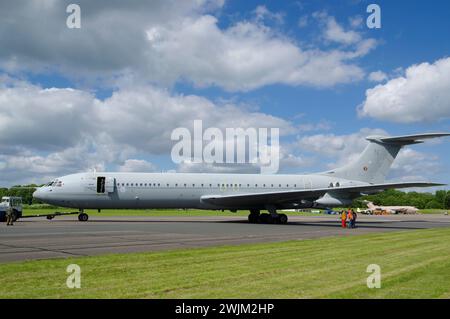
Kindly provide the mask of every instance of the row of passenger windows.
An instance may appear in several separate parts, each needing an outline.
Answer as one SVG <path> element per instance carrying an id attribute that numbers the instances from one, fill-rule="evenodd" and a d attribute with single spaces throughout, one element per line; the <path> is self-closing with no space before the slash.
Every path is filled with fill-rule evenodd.
<path id="1" fill-rule="evenodd" d="M 123 183 L 119 182 L 118 181 L 117 186 L 122 187 L 128 186 L 135 187 L 160 187 L 163 185 L 160 183 Z M 212 184 L 201 184 L 197 184 L 198 186 L 197 187 L 223 187 L 221 188 L 228 187 L 243 187 L 242 184 L 217 184 L 217 186 Z M 270 188 L 279 187 L 283 187 L 282 184 L 278 184 L 278 186 L 277 186 L 273 184 L 260 184 L 254 184 L 254 187 L 272 187 Z M 196 184 L 180 184 L 176 183 L 173 187 L 189 187 L 196 187 L 196 185 Z M 253 184 L 246 184 L 246 187 L 253 187 Z M 167 183 L 165 187 L 171 187 L 171 184 Z M 296 184 L 291 184 L 295 189 L 298 185 Z M 289 186 L 291 185 L 287 183 L 285 187 L 291 187 Z M 245 188 L 245 183 L 244 186 Z"/>

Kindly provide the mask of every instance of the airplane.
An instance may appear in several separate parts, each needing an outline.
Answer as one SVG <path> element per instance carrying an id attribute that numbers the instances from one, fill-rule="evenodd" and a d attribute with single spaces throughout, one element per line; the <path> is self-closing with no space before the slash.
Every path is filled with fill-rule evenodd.
<path id="1" fill-rule="evenodd" d="M 422 143 L 424 139 L 449 136 L 450 133 L 427 133 L 423 134 L 388 137 L 384 136 L 370 136 L 366 138 L 369 143 L 356 161 L 348 163 L 341 167 L 323 172 L 305 175 L 295 174 L 275 174 L 271 175 L 255 174 L 168 173 L 159 173 L 89 172 L 73 174 L 61 177 L 38 189 L 33 194 L 34 198 L 56 206 L 75 208 L 79 210 L 78 220 L 87 222 L 88 216 L 83 209 L 128 209 L 151 208 L 189 208 L 215 210 L 228 210 L 232 212 L 239 210 L 249 210 L 248 222 L 253 223 L 272 223 L 287 224 L 288 215 L 276 213 L 279 209 L 319 208 L 347 206 L 356 198 L 364 194 L 371 194 L 392 188 L 400 188 L 442 186 L 446 184 L 426 182 L 385 182 L 385 178 L 394 160 L 401 148 L 407 145 Z M 269 213 L 260 213 L 266 209 Z"/>
<path id="2" fill-rule="evenodd" d="M 415 214 L 417 213 L 419 209 L 415 207 L 411 206 L 377 206 L 373 204 L 373 202 L 368 201 L 364 201 L 366 204 L 368 208 L 366 211 L 367 213 L 372 214 L 376 211 L 385 211 L 389 213 L 390 214 L 396 214 L 400 213 L 407 214 Z"/>

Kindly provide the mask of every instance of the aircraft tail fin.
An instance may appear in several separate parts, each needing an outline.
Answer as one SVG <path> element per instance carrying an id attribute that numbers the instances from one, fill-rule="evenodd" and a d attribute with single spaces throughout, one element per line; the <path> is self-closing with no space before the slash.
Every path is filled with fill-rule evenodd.
<path id="1" fill-rule="evenodd" d="M 367 201 L 366 204 L 367 208 L 371 209 L 375 209 L 377 207 L 372 203 L 374 202 Z"/>
<path id="2" fill-rule="evenodd" d="M 384 181 L 393 162 L 401 148 L 406 145 L 422 143 L 424 139 L 436 138 L 437 137 L 450 136 L 450 133 L 426 133 L 422 134 L 390 137 L 378 136 L 370 136 L 366 138 L 369 142 L 367 146 L 356 161 L 349 163 L 345 166 L 323 173 L 326 175 L 372 183 L 380 183 Z"/>

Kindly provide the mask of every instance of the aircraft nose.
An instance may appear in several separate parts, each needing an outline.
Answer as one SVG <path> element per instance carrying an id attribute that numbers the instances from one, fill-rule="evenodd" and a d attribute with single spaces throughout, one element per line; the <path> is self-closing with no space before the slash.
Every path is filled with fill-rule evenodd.
<path id="1" fill-rule="evenodd" d="M 32 197 L 33 195 L 33 198 L 41 200 L 42 198 L 42 190 L 38 188 L 37 190 L 33 192 Z"/>

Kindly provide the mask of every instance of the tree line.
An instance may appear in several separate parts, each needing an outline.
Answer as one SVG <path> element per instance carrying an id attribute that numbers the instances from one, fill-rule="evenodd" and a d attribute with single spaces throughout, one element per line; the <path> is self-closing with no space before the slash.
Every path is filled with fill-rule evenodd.
<path id="1" fill-rule="evenodd" d="M 0 188 L 0 195 L 1 197 L 6 196 L 15 196 L 22 197 L 22 202 L 29 205 L 34 204 L 41 204 L 42 202 L 38 200 L 33 198 L 32 195 L 36 188 L 40 187 L 40 185 L 32 184 L 28 185 L 19 185 L 13 186 L 10 188 Z"/>
<path id="2" fill-rule="evenodd" d="M 360 197 L 354 200 L 352 206 L 356 208 L 366 208 L 367 206 L 363 201 L 365 200 L 370 201 L 377 205 L 388 206 L 414 206 L 420 209 L 448 209 L 450 206 L 450 191 L 442 190 L 436 191 L 435 193 L 409 192 L 405 192 L 393 189 L 389 189 L 374 195 L 368 195 Z"/>

